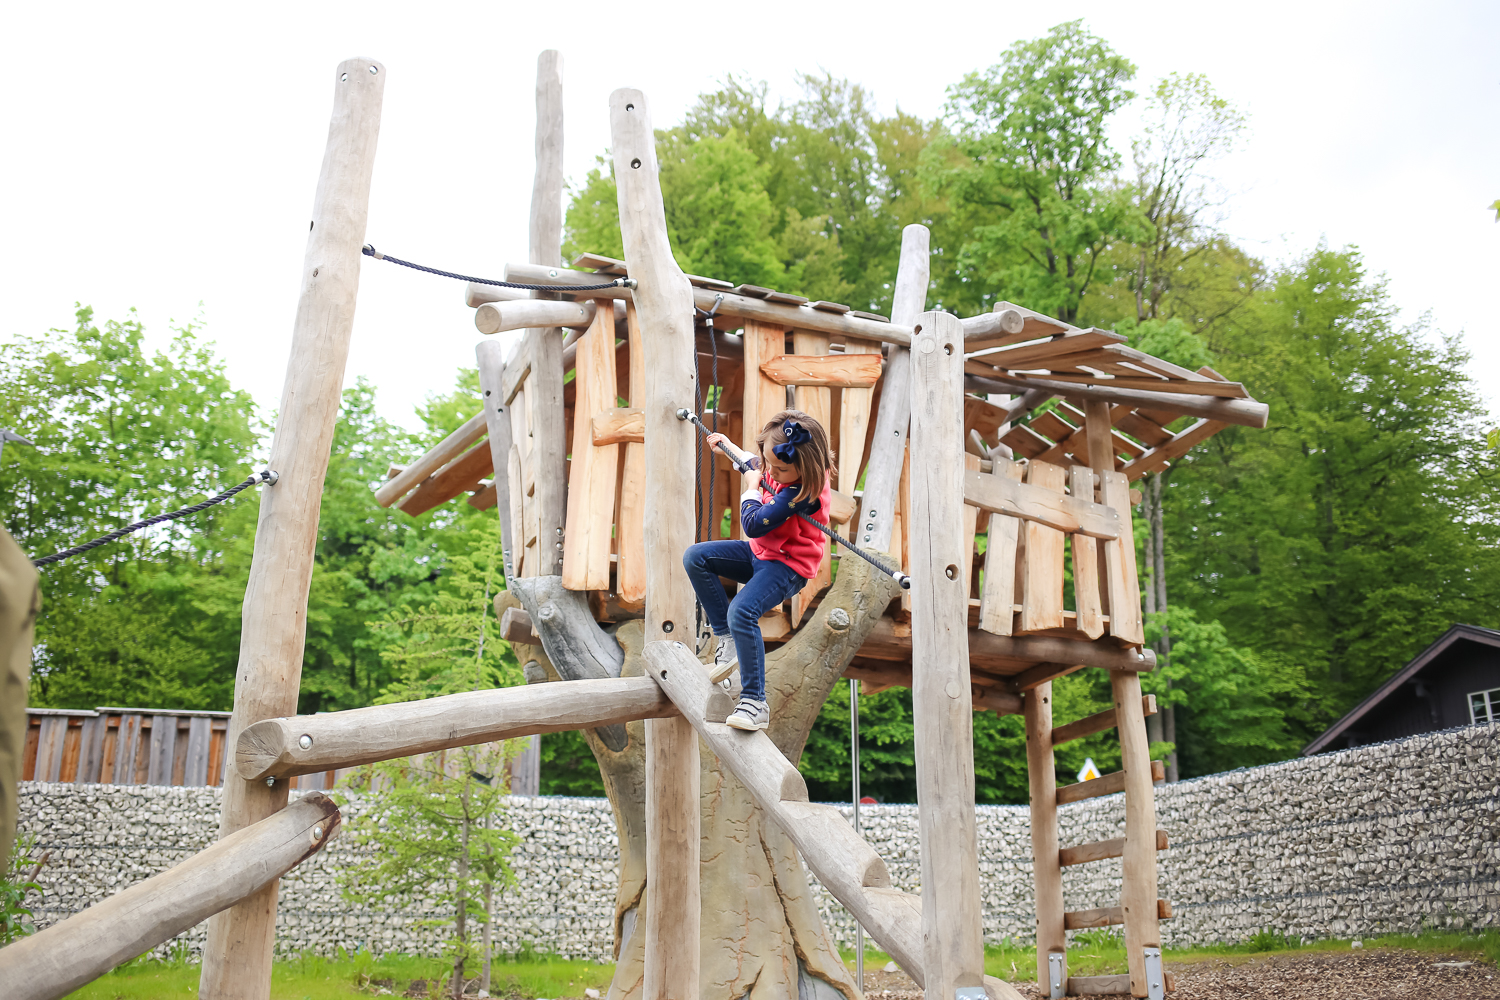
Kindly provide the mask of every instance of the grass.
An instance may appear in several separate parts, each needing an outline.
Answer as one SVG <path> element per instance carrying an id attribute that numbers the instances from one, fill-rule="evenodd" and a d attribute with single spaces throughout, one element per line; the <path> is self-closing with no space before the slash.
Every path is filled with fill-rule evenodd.
<path id="1" fill-rule="evenodd" d="M 412 980 L 443 980 L 451 968 L 443 960 L 402 955 L 375 956 L 359 953 L 335 958 L 307 956 L 278 961 L 274 967 L 270 1000 L 342 1000 L 375 994 L 378 985 L 386 985 L 396 996 L 406 992 Z M 606 991 L 615 967 L 529 953 L 494 961 L 491 995 L 530 998 L 582 997 L 585 987 Z M 153 1000 L 157 998 L 196 996 L 200 969 L 180 954 L 170 961 L 134 960 L 69 995 L 76 1000 Z M 1234 961 L 1281 954 L 1351 951 L 1350 939 L 1302 941 L 1263 931 L 1241 944 L 1164 950 L 1168 963 L 1220 959 Z M 1399 948 L 1442 954 L 1460 954 L 1500 964 L 1500 931 L 1491 930 L 1480 933 L 1429 931 L 1416 935 L 1392 935 L 1362 939 L 1364 949 Z M 1086 976 L 1125 972 L 1126 962 L 1121 936 L 1106 929 L 1076 935 L 1068 952 L 1070 975 Z M 1035 948 L 1005 944 L 985 946 L 985 972 L 1010 981 L 1036 979 Z M 890 959 L 885 953 L 867 949 L 865 959 L 866 973 L 881 969 Z M 852 971 L 855 956 L 850 948 L 842 953 Z"/>
<path id="2" fill-rule="evenodd" d="M 397 996 L 406 992 L 413 980 L 446 981 L 452 965 L 439 959 L 394 954 L 378 957 L 363 952 L 331 958 L 304 956 L 277 961 L 273 968 L 270 1000 L 339 1000 L 374 995 L 382 985 Z M 606 991 L 615 966 L 530 954 L 495 959 L 492 968 L 492 997 L 581 997 L 588 986 Z M 140 1000 L 197 995 L 201 967 L 180 956 L 168 961 L 136 959 L 69 995 L 73 1000 Z M 468 969 L 471 978 L 478 976 L 478 966 Z"/>

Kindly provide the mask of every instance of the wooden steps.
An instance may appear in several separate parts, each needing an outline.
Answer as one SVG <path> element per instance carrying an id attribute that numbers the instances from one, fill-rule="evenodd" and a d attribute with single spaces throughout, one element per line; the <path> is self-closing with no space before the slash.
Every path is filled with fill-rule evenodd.
<path id="1" fill-rule="evenodd" d="M 1125 841 L 1124 837 L 1092 842 L 1060 849 L 1059 854 L 1059 865 L 1064 867 L 1123 856 Z M 1158 830 L 1156 836 L 1156 848 L 1159 852 L 1168 848 L 1168 837 L 1166 831 Z"/>
<path id="2" fill-rule="evenodd" d="M 1057 791 L 1057 801 L 1059 805 L 1120 792 L 1126 789 L 1126 772 L 1120 771 L 1104 775 L 1099 778 L 1061 787 Z M 1165 780 L 1164 765 L 1159 761 L 1152 761 L 1150 769 L 1153 783 Z"/>
<path id="3" fill-rule="evenodd" d="M 1064 913 L 1064 926 L 1066 930 L 1074 930 L 1089 929 L 1124 924 L 1123 907 L 1116 906 L 1079 911 L 1072 911 Z M 1158 899 L 1157 904 L 1157 919 L 1170 919 L 1173 914 L 1168 900 Z"/>

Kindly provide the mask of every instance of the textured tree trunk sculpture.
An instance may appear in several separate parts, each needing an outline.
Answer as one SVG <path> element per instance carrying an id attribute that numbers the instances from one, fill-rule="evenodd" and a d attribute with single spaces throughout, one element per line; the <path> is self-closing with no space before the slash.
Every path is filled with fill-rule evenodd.
<path id="1" fill-rule="evenodd" d="M 770 1000 L 774 998 L 858 996 L 857 989 L 823 924 L 800 859 L 780 829 L 763 819 L 744 786 L 722 769 L 711 751 L 704 747 L 701 786 L 702 818 L 702 1000 Z M 790 641 L 767 656 L 767 690 L 773 719 L 769 735 L 790 761 L 796 763 L 823 702 L 897 591 L 894 583 L 859 560 L 848 559 L 818 609 Z M 616 970 L 610 1000 L 639 997 L 644 973 L 642 936 L 633 934 L 646 883 L 645 832 L 644 722 L 623 725 L 626 739 L 619 750 L 617 733 L 585 733 L 601 769 L 617 825 L 621 858 L 615 913 Z M 496 600 L 497 613 L 511 606 L 526 606 L 534 622 L 542 622 L 548 595 L 560 593 L 546 578 L 513 581 L 520 590 L 504 593 Z M 629 621 L 615 629 L 614 636 L 623 652 L 622 676 L 641 675 L 642 622 Z M 536 660 L 551 680 L 587 676 L 605 664 L 556 666 L 541 646 L 516 646 L 521 662 Z M 571 651 L 592 646 L 594 638 L 577 635 L 598 625 L 573 619 Z M 563 612 L 555 610 L 545 618 L 555 621 Z M 576 655 L 559 649 L 559 659 Z"/>

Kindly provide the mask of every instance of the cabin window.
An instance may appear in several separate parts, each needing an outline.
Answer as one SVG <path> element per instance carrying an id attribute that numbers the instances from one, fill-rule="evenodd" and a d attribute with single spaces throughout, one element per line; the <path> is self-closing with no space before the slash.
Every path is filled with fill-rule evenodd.
<path id="1" fill-rule="evenodd" d="M 1500 688 L 1477 692 L 1469 694 L 1471 718 L 1471 723 L 1484 723 L 1494 721 L 1500 721 Z"/>

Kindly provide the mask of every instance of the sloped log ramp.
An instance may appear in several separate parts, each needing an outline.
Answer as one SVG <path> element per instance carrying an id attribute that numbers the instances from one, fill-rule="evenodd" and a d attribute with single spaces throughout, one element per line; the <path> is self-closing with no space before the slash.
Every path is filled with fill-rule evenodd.
<path id="1" fill-rule="evenodd" d="M 804 778 L 764 732 L 741 732 L 723 723 L 732 706 L 726 694 L 709 680 L 706 669 L 683 642 L 659 641 L 646 644 L 643 653 L 651 678 L 659 684 L 725 767 L 748 789 L 763 812 L 783 830 L 823 885 L 850 911 L 869 934 L 920 985 L 923 981 L 921 898 L 893 888 L 887 866 L 833 806 L 810 803 Z M 991 1000 L 1020 1000 L 1021 995 L 1001 980 L 985 976 L 985 989 Z"/>
<path id="2" fill-rule="evenodd" d="M 638 719 L 675 717 L 679 711 L 648 678 L 597 678 L 570 683 L 494 689 L 330 713 L 265 720 L 243 731 L 236 747 L 236 770 L 244 779 L 279 778 L 349 767 L 445 749 L 548 733 L 615 726 Z"/>
<path id="3" fill-rule="evenodd" d="M 130 887 L 61 922 L 0 949 L 0 980 L 6 1000 L 50 1000 L 63 996 L 223 910 L 267 888 L 288 871 L 317 852 L 336 834 L 342 818 L 331 798 L 314 791 L 275 814 L 231 834 L 173 868 Z"/>

